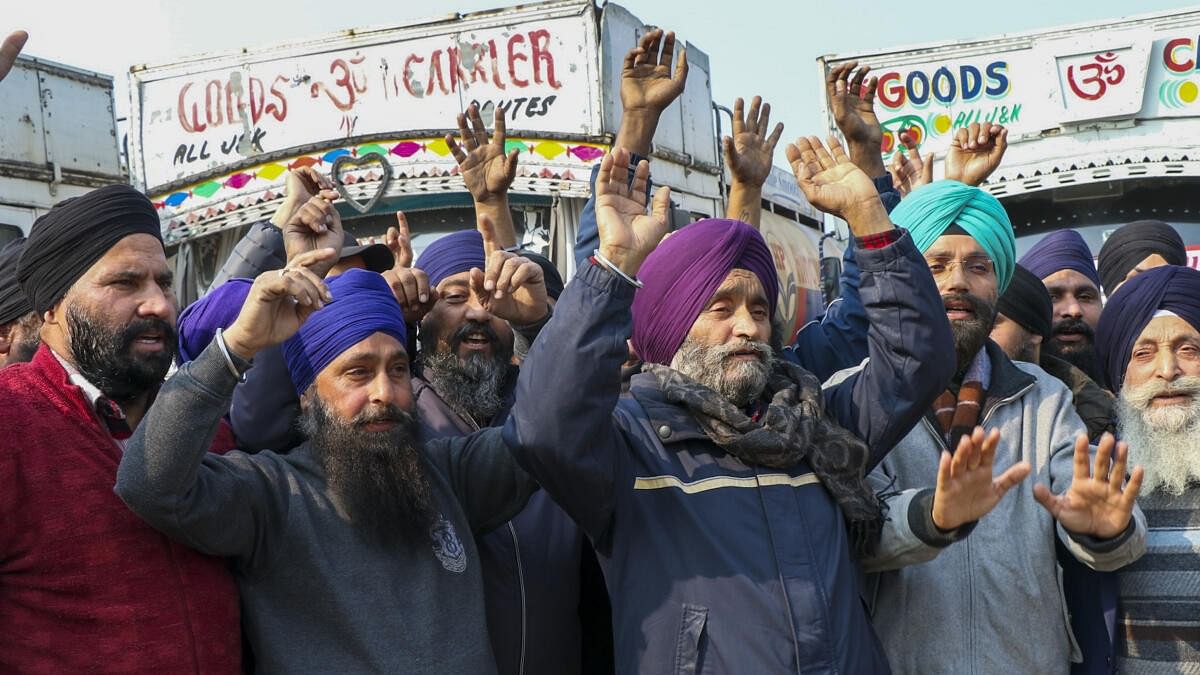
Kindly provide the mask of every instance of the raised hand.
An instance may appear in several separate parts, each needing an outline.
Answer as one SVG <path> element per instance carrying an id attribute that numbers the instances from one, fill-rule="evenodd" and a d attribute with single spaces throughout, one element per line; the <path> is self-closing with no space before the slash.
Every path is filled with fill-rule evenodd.
<path id="1" fill-rule="evenodd" d="M 19 29 L 8 35 L 0 46 L 0 82 L 7 76 L 28 39 L 28 33 Z"/>
<path id="2" fill-rule="evenodd" d="M 895 154 L 891 165 L 888 169 L 892 177 L 894 186 L 902 196 L 906 196 L 914 190 L 933 181 L 933 171 L 934 155 L 922 156 L 913 137 L 907 133 L 900 133 L 900 140 L 905 149 L 898 149 Z"/>
<path id="3" fill-rule="evenodd" d="M 339 195 L 335 190 L 321 189 L 289 217 L 282 229 L 286 255 L 289 262 L 304 253 L 325 248 L 340 250 L 344 242 L 343 230 L 339 213 L 332 203 Z M 323 260 L 311 267 L 322 278 L 337 261 L 336 256 L 326 264 Z"/>
<path id="4" fill-rule="evenodd" d="M 977 426 L 972 434 L 963 436 L 953 457 L 949 452 L 942 452 L 933 503 L 933 523 L 942 530 L 952 530 L 981 518 L 992 510 L 1009 490 L 1028 476 L 1032 467 L 1028 462 L 1018 462 L 999 476 L 993 477 L 995 454 L 1000 438 L 999 430 L 995 429 L 985 435 L 983 428 Z"/>
<path id="5" fill-rule="evenodd" d="M 1034 497 L 1068 531 L 1101 539 L 1109 539 L 1117 536 L 1128 526 L 1144 475 L 1142 467 L 1134 467 L 1127 484 L 1125 480 L 1129 448 L 1125 442 L 1116 442 L 1111 434 L 1105 433 L 1098 445 L 1094 466 L 1089 467 L 1089 444 L 1086 434 L 1078 434 L 1074 451 L 1074 476 L 1069 489 L 1060 496 L 1053 495 L 1047 486 L 1040 484 L 1034 486 Z"/>
<path id="6" fill-rule="evenodd" d="M 670 202 L 669 188 L 665 186 L 659 188 L 654 196 L 650 215 L 646 214 L 646 193 L 649 176 L 649 164 L 643 160 L 636 167 L 632 184 L 627 183 L 630 154 L 623 148 L 616 148 L 604 157 L 597 175 L 595 195 L 596 214 L 601 254 L 628 276 L 635 276 L 642 263 L 667 233 Z"/>
<path id="7" fill-rule="evenodd" d="M 316 171 L 312 166 L 298 168 L 291 171 L 287 174 L 285 197 L 271 219 L 272 223 L 281 228 L 295 213 L 305 203 L 323 190 L 334 190 L 335 186 L 329 177 Z"/>
<path id="8" fill-rule="evenodd" d="M 799 186 L 810 203 L 817 208 L 846 220 L 855 236 L 863 236 L 888 230 L 892 227 L 871 179 L 850 160 L 838 139 L 831 135 L 828 140 L 829 150 L 815 137 L 801 137 L 786 148 L 786 155 L 796 176 Z"/>
<path id="9" fill-rule="evenodd" d="M 330 247 L 301 253 L 293 259 L 284 268 L 267 272 L 256 278 L 237 318 L 224 335 L 227 346 L 242 358 L 249 359 L 263 349 L 282 343 L 296 333 L 307 318 L 333 299 L 318 268 L 330 266 L 337 261 L 339 251 Z"/>
<path id="10" fill-rule="evenodd" d="M 393 254 L 395 261 L 393 268 L 381 274 L 388 283 L 402 308 L 406 324 L 416 324 L 430 311 L 437 300 L 436 288 L 431 288 L 426 272 L 412 267 L 413 257 L 409 228 L 406 217 L 402 211 L 396 211 L 397 226 L 389 228 L 385 237 L 386 245 Z"/>
<path id="11" fill-rule="evenodd" d="M 878 78 L 873 76 L 867 77 L 871 67 L 865 65 L 855 70 L 858 65 L 857 60 L 837 65 L 826 76 L 826 94 L 835 123 L 849 145 L 849 154 L 853 162 L 872 178 L 884 175 L 884 167 L 881 150 L 883 133 L 874 109 L 874 102 Z"/>
<path id="12" fill-rule="evenodd" d="M 461 143 L 455 141 L 453 135 L 447 133 L 445 140 L 459 165 L 466 187 L 477 203 L 491 203 L 505 197 L 516 176 L 518 149 L 505 153 L 506 128 L 504 111 L 498 106 L 495 111 L 493 136 L 490 141 L 476 105 L 471 104 L 465 115 L 460 113 L 457 118 Z"/>
<path id="13" fill-rule="evenodd" d="M 783 130 L 783 124 L 778 122 L 768 136 L 770 104 L 762 102 L 761 97 L 756 96 L 752 99 L 748 116 L 744 112 L 744 102 L 742 98 L 735 99 L 732 120 L 732 136 L 724 136 L 723 143 L 725 160 L 735 182 L 757 187 L 761 187 L 770 173 L 774 150 Z"/>
<path id="14" fill-rule="evenodd" d="M 982 184 L 1000 164 L 1008 146 L 1007 142 L 1008 130 L 1001 125 L 986 123 L 973 123 L 966 127 L 958 129 L 945 158 L 945 168 L 946 178 L 960 181 L 966 184 L 976 186 Z"/>
<path id="15" fill-rule="evenodd" d="M 673 69 L 675 38 L 674 32 L 664 33 L 661 29 L 655 29 L 644 35 L 637 46 L 626 54 L 622 71 L 621 86 L 622 116 L 613 147 L 620 147 L 643 156 L 649 154 L 660 115 L 683 91 L 688 69 L 686 48 L 682 49 Z"/>
<path id="16" fill-rule="evenodd" d="M 528 259 L 504 250 L 498 243 L 495 232 L 495 225 L 487 215 L 480 215 L 476 225 L 483 238 L 486 269 L 473 268 L 470 273 L 471 289 L 483 308 L 493 315 L 512 324 L 527 325 L 535 323 L 545 318 L 549 310 L 548 298 L 541 267 Z"/>
<path id="17" fill-rule="evenodd" d="M 648 111 L 658 115 L 682 93 L 688 71 L 685 46 L 682 50 L 672 72 L 672 62 L 674 58 L 675 33 L 656 29 L 645 34 L 641 39 L 638 46 L 626 54 L 622 70 L 621 97 L 625 114 L 635 111 Z"/>

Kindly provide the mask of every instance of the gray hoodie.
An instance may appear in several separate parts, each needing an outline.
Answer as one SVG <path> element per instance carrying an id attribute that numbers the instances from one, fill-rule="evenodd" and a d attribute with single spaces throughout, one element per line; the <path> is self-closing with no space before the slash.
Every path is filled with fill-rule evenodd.
<path id="1" fill-rule="evenodd" d="M 1074 409 L 1070 389 L 1035 365 L 1011 361 L 990 341 L 987 349 L 992 362 L 992 380 L 982 412 L 982 427 L 1000 429 L 1001 437 L 995 460 L 996 475 L 1023 459 L 1034 467 L 1030 477 L 1009 491 L 990 514 L 948 537 L 932 528 L 931 499 L 944 442 L 927 416 L 886 457 L 869 477 L 878 492 L 888 494 L 889 522 L 878 552 L 862 564 L 871 575 L 865 591 L 876 629 L 895 673 L 1015 674 L 1067 674 L 1070 661 L 1079 657 L 1066 610 L 1053 538 L 1057 536 L 1077 559 L 1096 570 L 1109 571 L 1130 564 L 1145 552 L 1146 524 L 1136 507 L 1130 528 L 1114 539 L 1103 541 L 1067 533 L 1033 498 L 1034 483 L 1047 484 L 1055 495 L 1066 491 L 1072 480 L 1075 436 L 1086 429 Z M 833 383 L 854 369 L 833 376 Z"/>

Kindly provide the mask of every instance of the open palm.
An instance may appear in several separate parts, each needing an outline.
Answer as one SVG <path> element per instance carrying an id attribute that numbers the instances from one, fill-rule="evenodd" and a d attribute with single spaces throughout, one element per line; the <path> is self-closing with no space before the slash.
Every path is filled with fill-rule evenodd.
<path id="1" fill-rule="evenodd" d="M 839 141 L 832 135 L 829 139 L 829 150 L 815 137 L 802 137 L 787 147 L 786 154 L 795 174 L 799 186 L 811 204 L 822 211 L 841 217 L 848 211 L 863 203 L 878 199 L 877 192 L 871 179 L 850 160 Z"/>
<path id="2" fill-rule="evenodd" d="M 1117 537 L 1128 526 L 1144 474 L 1142 467 L 1135 467 L 1127 483 L 1125 481 L 1129 447 L 1123 442 L 1117 443 L 1112 435 L 1106 433 L 1098 445 L 1094 467 L 1089 467 L 1089 449 L 1087 435 L 1081 434 L 1077 437 L 1074 455 L 1074 475 L 1069 489 L 1060 496 L 1053 495 L 1047 487 L 1039 484 L 1034 489 L 1034 496 L 1061 525 L 1069 531 L 1102 539 Z"/>
<path id="3" fill-rule="evenodd" d="M 654 198 L 651 213 L 646 215 L 646 191 L 649 174 L 648 162 L 643 161 L 636 167 L 632 183 L 628 182 L 629 168 L 629 152 L 619 147 L 603 159 L 596 179 L 596 215 L 602 254 L 627 274 L 634 275 L 641 263 L 665 236 L 668 227 L 669 189 L 665 187 L 659 189 Z"/>
<path id="4" fill-rule="evenodd" d="M 516 177 L 518 150 L 505 153 L 506 129 L 504 111 L 496 108 L 493 137 L 489 138 L 476 105 L 472 104 L 465 115 L 461 114 L 457 118 L 460 133 L 461 145 L 450 134 L 445 137 L 446 142 L 459 165 L 464 184 L 475 200 L 483 202 L 505 195 Z"/>
<path id="5" fill-rule="evenodd" d="M 682 93 L 686 79 L 688 68 L 685 49 L 681 51 L 679 59 L 672 70 L 672 63 L 674 59 L 675 35 L 672 31 L 665 33 L 660 29 L 655 29 L 643 36 L 638 46 L 626 55 L 623 66 L 620 92 L 623 106 L 626 111 L 637 110 L 662 111 Z"/>

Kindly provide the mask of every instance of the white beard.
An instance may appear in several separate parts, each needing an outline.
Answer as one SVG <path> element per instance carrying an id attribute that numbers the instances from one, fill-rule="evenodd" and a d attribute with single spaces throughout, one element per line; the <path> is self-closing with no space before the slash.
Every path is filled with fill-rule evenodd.
<path id="1" fill-rule="evenodd" d="M 1177 497 L 1192 483 L 1200 483 L 1200 377 L 1180 377 L 1169 385 L 1157 379 L 1139 386 L 1123 388 L 1117 402 L 1118 421 L 1120 438 L 1129 444 L 1130 465 L 1141 465 L 1145 472 L 1142 492 L 1147 495 L 1158 488 Z M 1168 391 L 1191 395 L 1191 403 L 1162 407 L 1149 407 L 1153 397 Z"/>

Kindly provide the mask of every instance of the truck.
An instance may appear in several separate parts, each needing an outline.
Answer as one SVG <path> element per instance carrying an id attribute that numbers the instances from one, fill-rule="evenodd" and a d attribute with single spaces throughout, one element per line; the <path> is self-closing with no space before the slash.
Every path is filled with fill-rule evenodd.
<path id="1" fill-rule="evenodd" d="M 1195 201 L 1200 185 L 1200 9 L 1157 13 L 976 40 L 935 43 L 856 53 L 821 56 L 816 60 L 822 83 L 830 69 L 851 59 L 870 65 L 878 79 L 874 101 L 884 133 L 881 151 L 888 162 L 901 147 L 900 133 L 913 135 L 922 154 L 943 158 L 956 130 L 975 122 L 994 122 L 1009 127 L 1009 147 L 1002 164 L 982 187 L 1002 201 L 1014 225 L 1019 256 L 1047 233 L 1064 227 L 1078 230 L 1095 254 L 1116 227 L 1135 220 L 1156 219 L 1172 224 L 1188 246 L 1190 266 L 1200 268 L 1200 208 Z M 835 125 L 826 104 L 823 112 L 831 131 Z"/>
<path id="2" fill-rule="evenodd" d="M 133 183 L 149 195 L 159 212 L 182 303 L 206 291 L 217 269 L 248 226 L 268 218 L 279 204 L 287 171 L 308 165 L 328 173 L 336 161 L 347 198 L 336 203 L 346 229 L 363 242 L 382 237 L 398 209 L 405 210 L 417 251 L 445 232 L 474 226 L 471 201 L 443 135 L 456 132 L 456 116 L 474 102 L 489 122 L 497 108 L 506 116 L 509 148 L 519 150 L 519 171 L 509 196 L 522 246 L 548 255 L 566 276 L 573 271 L 572 247 L 593 167 L 610 148 L 621 118 L 620 83 L 623 56 L 649 28 L 619 4 L 596 5 L 592 0 L 555 0 L 501 9 L 441 16 L 394 26 L 348 30 L 316 39 L 195 57 L 169 64 L 133 67 L 130 72 L 129 159 Z M 717 137 L 718 111 L 712 100 L 708 54 L 688 44 L 690 74 L 683 94 L 662 116 L 651 154 L 654 182 L 672 187 L 675 226 L 700 218 L 723 215 L 728 183 Z M 789 172 L 777 169 L 765 189 L 764 231 L 775 253 L 783 280 L 787 323 L 796 328 L 823 307 L 820 290 L 820 214 L 805 201 Z M 842 249 L 830 242 L 828 253 L 836 259 Z"/>
<path id="3" fill-rule="evenodd" d="M 18 237 L 27 236 L 34 221 L 58 202 L 107 184 L 128 181 L 118 146 L 112 77 L 39 58 L 20 56 L 0 86 L 0 156 L 0 247 Z"/>

